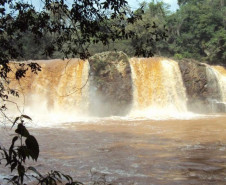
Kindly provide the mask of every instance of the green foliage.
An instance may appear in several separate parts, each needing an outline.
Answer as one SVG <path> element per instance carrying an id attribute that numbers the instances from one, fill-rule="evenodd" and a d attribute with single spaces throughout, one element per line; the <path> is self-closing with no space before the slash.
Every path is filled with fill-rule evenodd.
<path id="1" fill-rule="evenodd" d="M 33 6 L 23 2 L 18 2 L 14 0 L 10 1 L 3 0 L 0 5 L 0 9 L 2 9 L 0 21 L 3 24 L 0 27 L 1 33 L 5 37 L 0 43 L 4 43 L 7 47 L 0 48 L 1 53 L 6 53 L 10 51 L 10 56 L 14 59 L 37 59 L 49 57 L 65 57 L 69 58 L 74 57 L 87 58 L 90 56 L 89 45 L 102 44 L 105 46 L 118 40 L 128 39 L 130 37 L 134 36 L 133 32 L 129 33 L 125 32 L 125 24 L 132 24 L 141 18 L 140 15 L 134 13 L 127 8 L 127 1 L 123 0 L 110 1 L 86 0 L 73 1 L 72 7 L 68 7 L 67 2 L 56 0 L 49 0 L 44 1 L 44 8 L 39 12 L 36 11 Z M 9 5 L 9 10 L 6 12 L 5 6 Z M 16 11 L 16 14 L 11 13 Z"/>
<path id="2" fill-rule="evenodd" d="M 208 52 L 208 57 L 205 58 L 210 61 L 210 62 L 215 64 L 218 63 L 226 61 L 226 31 L 225 29 L 221 29 L 213 34 L 213 38 L 210 39 L 206 44 L 206 48 Z"/>
<path id="3" fill-rule="evenodd" d="M 175 59 L 180 60 L 184 58 L 182 54 L 180 54 L 176 53 L 174 56 Z"/>
<path id="4" fill-rule="evenodd" d="M 151 56 L 155 53 L 154 46 L 155 42 L 165 37 L 164 28 L 156 28 L 156 23 L 160 24 L 161 21 L 153 20 L 151 22 L 146 20 L 140 24 L 135 24 L 144 17 L 152 17 L 156 12 L 160 12 L 156 16 L 167 13 L 161 10 L 166 4 L 160 3 L 150 5 L 151 14 L 143 11 L 143 5 L 134 12 L 132 12 L 127 6 L 126 0 L 108 1 L 104 2 L 88 0 L 88 1 L 79 0 L 72 3 L 72 8 L 69 8 L 64 1 L 52 0 L 48 1 L 44 1 L 44 9 L 38 12 L 31 5 L 23 3 L 18 3 L 14 5 L 15 1 L 9 2 L 5 1 L 4 4 L 10 4 L 11 9 L 14 10 L 19 11 L 19 15 L 14 17 L 12 14 L 3 14 L 3 17 L 12 20 L 7 22 L 2 21 L 5 29 L 9 28 L 13 38 L 8 39 L 8 44 L 13 42 L 15 46 L 14 50 L 19 54 L 12 57 L 15 59 L 38 59 L 72 57 L 87 58 L 96 53 L 111 50 L 123 51 L 127 53 L 131 56 Z M 139 30 L 142 29 L 144 33 L 147 28 L 153 28 L 148 30 L 148 32 L 145 36 L 141 36 Z M 134 44 L 139 40 L 139 45 Z M 21 32 L 21 28 L 23 25 L 23 32 Z M 12 28 L 12 24 L 18 26 L 13 26 L 14 31 Z M 2 51 L 6 52 L 7 48 Z M 27 23 L 23 21 L 27 19 Z M 138 27 L 138 29 L 132 29 Z M 7 33 L 5 36 L 8 37 Z"/>
<path id="5" fill-rule="evenodd" d="M 124 0 L 112 1 L 107 1 L 104 3 L 90 0 L 86 2 L 82 0 L 78 1 L 79 6 L 74 2 L 71 9 L 62 1 L 50 0 L 52 1 L 44 1 L 45 5 L 42 11 L 37 13 L 32 6 L 22 3 L 12 3 L 11 9 L 21 13 L 17 16 L 9 14 L 2 10 L 3 14 L 1 21 L 1 29 L 7 32 L 0 32 L 3 37 L 0 40 L 3 47 L 0 50 L 1 56 L 8 55 L 15 59 L 38 59 L 70 57 L 75 57 L 86 58 L 97 53 L 105 51 L 122 51 L 128 54 L 128 56 L 152 56 L 156 54 L 170 57 L 176 54 L 180 54 L 184 57 L 206 60 L 212 63 L 224 63 L 225 59 L 225 49 L 226 5 L 225 0 L 178 0 L 180 8 L 177 12 L 171 13 L 167 4 L 159 1 L 143 2 L 138 9 L 133 12 L 125 6 L 128 4 Z M 6 4 L 5 0 L 2 5 Z M 85 12 L 91 12 L 86 14 Z"/>
<path id="6" fill-rule="evenodd" d="M 167 30 L 165 26 L 165 18 L 169 12 L 168 11 L 168 7 L 165 3 L 161 2 L 154 3 L 154 1 L 147 4 L 148 3 L 143 3 L 141 4 L 144 10 L 142 13 L 142 19 L 137 21 L 137 22 L 132 25 L 128 25 L 127 28 L 128 31 L 132 31 L 132 30 L 136 33 L 136 37 L 131 38 L 131 43 L 134 52 L 133 55 L 137 56 L 141 56 L 148 57 L 160 52 L 160 47 L 163 46 L 159 43 L 165 41 L 167 37 Z M 137 11 L 140 13 L 138 9 Z"/>
<path id="7" fill-rule="evenodd" d="M 198 1 L 192 0 L 188 0 L 184 1 L 177 1 L 181 6 L 179 10 L 175 13 L 171 15 L 167 19 L 167 24 L 169 28 L 168 51 L 170 55 L 174 55 L 179 54 L 186 58 L 193 58 L 201 60 L 206 60 L 212 63 L 222 63 L 226 61 L 225 54 L 225 43 L 226 39 L 225 30 L 226 25 L 225 22 L 226 8 L 223 0 L 218 0 L 202 0 Z"/>

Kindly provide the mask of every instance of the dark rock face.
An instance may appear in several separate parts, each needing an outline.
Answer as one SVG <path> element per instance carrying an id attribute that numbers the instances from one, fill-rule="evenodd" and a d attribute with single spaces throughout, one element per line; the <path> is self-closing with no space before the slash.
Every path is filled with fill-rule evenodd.
<path id="1" fill-rule="evenodd" d="M 220 102 L 222 98 L 216 76 L 211 69 L 204 64 L 196 62 L 197 61 L 188 60 L 184 60 L 179 62 L 180 69 L 182 74 L 182 76 L 186 90 L 188 100 L 187 104 L 189 110 L 194 112 L 201 113 L 220 112 L 224 109 L 220 108 L 215 108 L 218 107 L 217 102 Z"/>
<path id="2" fill-rule="evenodd" d="M 90 67 L 90 98 L 91 96 L 90 105 L 90 112 L 96 116 L 103 116 L 122 115 L 126 115 L 129 111 L 131 107 L 133 96 L 132 82 L 131 71 L 130 67 L 129 60 L 126 54 L 122 52 L 106 52 L 100 53 L 95 55 L 89 59 Z"/>

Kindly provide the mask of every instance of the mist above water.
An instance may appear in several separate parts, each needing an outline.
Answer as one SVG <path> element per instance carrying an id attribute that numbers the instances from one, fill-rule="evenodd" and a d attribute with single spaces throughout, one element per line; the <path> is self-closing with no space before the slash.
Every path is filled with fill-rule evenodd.
<path id="1" fill-rule="evenodd" d="M 133 91 L 133 99 L 131 104 L 129 113 L 125 115 L 110 115 L 106 118 L 97 116 L 93 113 L 102 112 L 106 107 L 106 102 L 96 90 L 96 88 L 90 82 L 91 78 L 89 72 L 89 62 L 77 59 L 63 60 L 37 61 L 43 69 L 37 76 L 28 71 L 27 77 L 23 78 L 19 83 L 14 80 L 11 85 L 18 88 L 21 95 L 19 99 L 14 99 L 19 106 L 20 111 L 24 114 L 31 116 L 38 125 L 54 125 L 58 123 L 77 122 L 95 122 L 106 119 L 125 119 L 129 120 L 144 119 L 153 119 L 157 120 L 172 119 L 191 119 L 199 117 L 203 115 L 193 113 L 187 109 L 187 98 L 186 91 L 178 63 L 170 59 L 158 58 L 131 58 L 130 63 Z M 226 82 L 226 73 L 223 67 L 209 67 L 213 70 L 221 89 L 222 97 L 222 102 L 226 102 L 225 92 Z M 11 114 L 14 116 L 17 109 L 14 105 L 9 105 L 15 108 L 11 108 Z M 90 102 L 95 105 L 90 110 Z M 119 111 L 122 107 L 116 107 Z M 115 109 L 115 106 L 111 107 Z"/>

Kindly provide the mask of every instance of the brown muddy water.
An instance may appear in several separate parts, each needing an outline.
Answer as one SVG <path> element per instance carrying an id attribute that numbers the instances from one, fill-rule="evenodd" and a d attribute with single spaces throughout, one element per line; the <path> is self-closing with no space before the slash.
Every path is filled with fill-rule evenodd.
<path id="1" fill-rule="evenodd" d="M 69 174 L 77 180 L 90 184 L 99 178 L 104 175 L 107 182 L 114 184 L 130 185 L 135 184 L 139 185 L 160 184 L 166 185 L 183 184 L 204 184 L 226 184 L 226 116 L 192 120 L 165 120 L 161 121 L 147 120 L 127 121 L 129 120 L 101 120 L 95 123 L 73 123 L 61 125 L 61 127 L 43 128 L 30 128 L 30 132 L 38 139 L 40 146 L 40 157 L 37 163 L 32 163 L 36 168 L 44 173 L 51 170 L 59 170 Z M 9 132 L 2 128 L 0 128 L 1 143 L 5 145 L 9 144 Z M 9 173 L 4 166 L 0 166 L 0 176 L 4 177 Z M 1 179 L 0 184 L 5 184 Z"/>

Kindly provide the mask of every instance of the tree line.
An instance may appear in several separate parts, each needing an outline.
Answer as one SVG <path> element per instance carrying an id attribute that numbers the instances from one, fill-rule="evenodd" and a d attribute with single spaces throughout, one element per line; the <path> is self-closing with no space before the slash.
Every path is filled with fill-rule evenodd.
<path id="1" fill-rule="evenodd" d="M 140 3 L 144 10 L 142 14 L 142 19 L 138 21 L 133 25 L 126 26 L 128 30 L 133 30 L 137 33 L 138 37 L 133 38 L 129 41 L 125 41 L 117 43 L 120 49 L 124 51 L 131 56 L 136 56 L 134 48 L 138 47 L 142 50 L 149 50 L 158 55 L 168 57 L 172 57 L 176 59 L 190 58 L 207 62 L 211 64 L 226 64 L 226 0 L 178 0 L 179 9 L 175 12 L 170 12 L 168 5 L 160 1 L 159 2 L 153 1 L 148 3 L 146 2 Z M 152 42 L 145 44 L 149 40 Z M 154 33 L 158 33 L 156 37 Z M 168 37 L 161 38 L 166 35 Z"/>
<path id="2" fill-rule="evenodd" d="M 62 58 L 62 56 L 71 57 L 78 57 L 81 49 L 88 52 L 90 56 L 96 53 L 111 50 L 118 50 L 123 51 L 130 56 L 142 56 L 146 57 L 156 55 L 171 57 L 176 59 L 191 58 L 207 62 L 213 64 L 219 63 L 224 64 L 226 59 L 226 4 L 225 0 L 178 0 L 179 9 L 175 12 L 169 11 L 169 5 L 161 1 L 156 1 L 152 0 L 151 2 L 144 2 L 140 4 L 140 7 L 135 10 L 131 18 L 132 10 L 127 6 L 121 7 L 122 12 L 128 12 L 116 17 L 106 13 L 104 19 L 98 20 L 98 19 L 91 23 L 90 27 L 81 27 L 73 32 L 67 33 L 66 37 L 71 37 L 65 39 L 65 33 L 62 39 L 62 33 L 57 33 L 51 34 L 48 29 L 43 36 L 37 40 L 32 32 L 28 31 L 24 32 L 19 40 L 16 40 L 16 45 L 21 45 L 24 53 L 23 58 L 28 59 Z M 61 20 L 65 27 L 77 24 L 74 21 L 75 17 L 69 19 L 65 13 L 59 20 L 57 15 L 51 12 L 49 20 L 53 21 L 57 25 Z M 93 34 L 98 35 L 99 39 L 91 39 L 81 34 L 85 31 L 80 29 L 88 29 L 93 30 Z M 74 54 L 70 54 L 70 49 L 76 51 Z M 129 21 L 125 21 L 125 16 L 127 20 L 132 19 Z M 53 11 L 52 8 L 47 11 Z M 136 17 L 136 21 L 132 20 Z M 59 41 L 59 35 L 61 40 Z M 58 42 L 52 42 L 53 40 Z M 52 5 L 55 9 L 57 8 Z"/>

